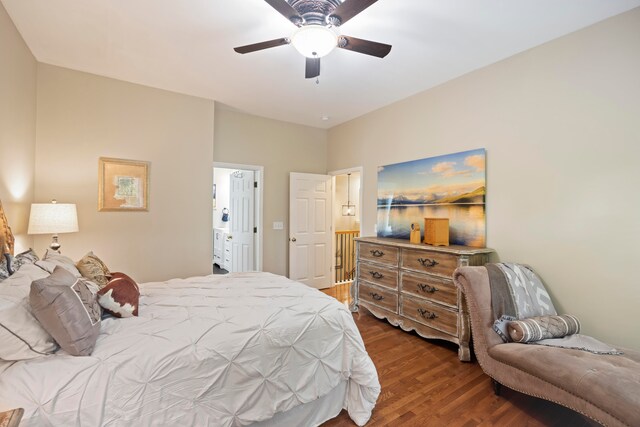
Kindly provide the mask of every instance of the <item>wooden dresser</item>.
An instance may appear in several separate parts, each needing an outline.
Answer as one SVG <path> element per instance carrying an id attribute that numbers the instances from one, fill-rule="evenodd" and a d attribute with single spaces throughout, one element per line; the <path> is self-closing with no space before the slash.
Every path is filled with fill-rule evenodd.
<path id="1" fill-rule="evenodd" d="M 461 361 L 470 361 L 470 325 L 464 297 L 456 288 L 452 280 L 453 271 L 459 266 L 474 265 L 483 265 L 488 262 L 489 255 L 493 250 L 450 245 L 445 247 L 430 246 L 422 244 L 411 244 L 406 240 L 372 238 L 371 237 L 356 238 L 356 279 L 352 291 L 353 301 L 351 307 L 352 311 L 357 311 L 361 305 L 377 317 L 385 319 L 406 331 L 415 330 L 421 337 L 442 339 L 459 344 L 458 354 Z"/>

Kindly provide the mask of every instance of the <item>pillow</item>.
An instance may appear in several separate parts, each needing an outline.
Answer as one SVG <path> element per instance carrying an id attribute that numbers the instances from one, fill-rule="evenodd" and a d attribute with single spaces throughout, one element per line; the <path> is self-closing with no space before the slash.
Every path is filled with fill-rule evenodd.
<path id="1" fill-rule="evenodd" d="M 111 278 L 111 274 L 106 265 L 92 252 L 89 252 L 75 265 L 83 277 L 98 284 L 101 288 L 107 285 L 107 284 Z"/>
<path id="2" fill-rule="evenodd" d="M 41 261 L 37 261 L 35 264 L 42 268 L 50 273 L 54 272 L 56 266 L 60 266 L 68 271 L 73 274 L 74 277 L 78 278 L 82 277 L 82 276 L 71 259 L 63 255 L 56 251 L 50 250 L 52 249 L 47 249 Z"/>
<path id="3" fill-rule="evenodd" d="M 32 264 L 22 265 L 19 270 L 1 283 L 0 288 L 0 360 L 14 361 L 34 358 L 54 352 L 58 347 L 54 340 L 33 315 L 28 300 L 30 287 L 33 280 L 45 278 L 49 274 Z"/>
<path id="4" fill-rule="evenodd" d="M 16 261 L 20 263 L 20 265 L 27 264 L 32 264 L 39 260 L 38 255 L 33 249 L 29 248 L 29 249 L 16 255 Z"/>
<path id="5" fill-rule="evenodd" d="M 542 281 L 532 268 L 524 264 L 504 263 L 490 263 L 485 265 L 489 277 L 491 296 L 491 304 L 493 313 L 496 317 L 493 327 L 494 331 L 499 335 L 504 342 L 510 342 L 508 321 L 539 316 L 556 315 L 557 313 L 549 295 Z"/>
<path id="6" fill-rule="evenodd" d="M 35 358 L 55 352 L 58 348 L 52 336 L 47 332 L 33 315 L 27 300 L 24 299 L 18 304 L 7 305 L 0 309 L 0 359 L 7 361 L 15 361 Z"/>
<path id="7" fill-rule="evenodd" d="M 31 285 L 30 301 L 33 312 L 42 325 L 53 337 L 63 350 L 72 355 L 80 356 L 91 355 L 100 331 L 100 323 L 101 311 L 95 296 L 90 290 L 84 279 L 78 279 L 64 268 L 57 266 L 51 275 L 43 279 L 33 281 Z"/>
<path id="8" fill-rule="evenodd" d="M 18 271 L 5 280 L 0 285 L 0 308 L 9 305 L 16 305 L 29 296 L 30 288 L 32 281 L 44 278 L 50 275 L 45 271 L 33 264 L 22 265 L 19 271 Z"/>
<path id="9" fill-rule="evenodd" d="M 6 261 L 6 269 L 10 275 L 14 274 L 22 265 L 28 264 L 32 264 L 39 260 L 38 255 L 31 249 L 30 249 L 19 254 L 14 257 L 9 253 L 5 253 L 4 257 Z M 0 275 L 2 275 L 1 271 Z"/>
<path id="10" fill-rule="evenodd" d="M 519 320 L 509 322 L 508 331 L 511 338 L 514 342 L 533 342 L 551 338 L 560 338 L 568 335 L 577 334 L 580 330 L 580 323 L 576 317 L 569 315 L 554 315 L 550 316 L 542 316 Z"/>
<path id="11" fill-rule="evenodd" d="M 2 281 L 6 279 L 11 275 L 10 268 L 11 259 L 9 254 L 3 254 L 1 255 L 0 256 L 0 281 Z"/>
<path id="12" fill-rule="evenodd" d="M 138 311 L 140 291 L 136 282 L 124 273 L 113 273 L 112 278 L 107 285 L 98 292 L 98 301 L 101 307 L 107 312 L 116 317 L 127 317 L 138 316 Z"/>

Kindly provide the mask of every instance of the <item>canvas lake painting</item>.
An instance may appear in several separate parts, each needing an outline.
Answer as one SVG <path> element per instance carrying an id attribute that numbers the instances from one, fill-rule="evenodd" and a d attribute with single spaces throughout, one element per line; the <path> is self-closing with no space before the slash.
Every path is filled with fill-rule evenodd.
<path id="1" fill-rule="evenodd" d="M 378 167 L 377 233 L 378 237 L 409 239 L 411 223 L 417 223 L 424 227 L 424 218 L 449 218 L 450 244 L 478 247 L 486 247 L 485 197 L 486 193 L 486 149 L 473 150 Z"/>

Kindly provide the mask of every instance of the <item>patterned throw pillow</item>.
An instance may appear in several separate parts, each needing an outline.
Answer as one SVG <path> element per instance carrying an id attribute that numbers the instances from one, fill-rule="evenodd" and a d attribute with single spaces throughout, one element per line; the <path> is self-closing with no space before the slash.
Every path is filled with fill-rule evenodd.
<path id="1" fill-rule="evenodd" d="M 116 317 L 127 317 L 138 316 L 138 311 L 140 291 L 138 286 L 135 281 L 125 274 L 116 272 L 112 275 L 113 277 L 106 286 L 101 289 L 98 293 L 98 301 L 101 307 L 107 312 Z"/>
<path id="2" fill-rule="evenodd" d="M 91 355 L 100 331 L 101 311 L 95 295 L 91 292 L 84 279 L 79 279 L 62 267 L 58 266 L 51 275 L 45 278 L 33 281 L 31 285 L 30 301 L 34 316 L 39 320 L 42 325 L 63 349 L 71 355 L 82 356 Z"/>
<path id="3" fill-rule="evenodd" d="M 95 283 L 101 288 L 106 286 L 111 278 L 111 274 L 109 270 L 102 260 L 96 256 L 93 252 L 88 252 L 76 265 L 76 266 L 82 276 Z"/>
<path id="4" fill-rule="evenodd" d="M 0 255 L 0 281 L 2 281 L 6 279 L 11 275 L 10 270 L 10 262 L 11 262 L 9 254 L 4 254 Z"/>
<path id="5" fill-rule="evenodd" d="M 19 254 L 14 257 L 10 265 L 10 269 L 13 270 L 12 273 L 16 271 L 23 265 L 36 263 L 39 259 L 38 255 L 36 254 L 34 250 L 30 248 L 30 249 Z"/>
<path id="6" fill-rule="evenodd" d="M 571 315 L 554 315 L 550 316 L 542 316 L 508 322 L 508 331 L 511 338 L 514 342 L 533 342 L 551 338 L 560 338 L 569 335 L 577 334 L 580 330 L 580 323 L 577 318 Z"/>

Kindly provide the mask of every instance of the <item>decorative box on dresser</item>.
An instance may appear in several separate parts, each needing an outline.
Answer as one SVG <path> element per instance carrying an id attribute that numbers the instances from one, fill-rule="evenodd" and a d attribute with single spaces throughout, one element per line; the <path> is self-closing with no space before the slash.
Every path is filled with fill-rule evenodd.
<path id="1" fill-rule="evenodd" d="M 351 307 L 352 311 L 357 311 L 361 305 L 377 317 L 385 319 L 406 331 L 415 330 L 421 337 L 441 339 L 455 343 L 459 346 L 458 357 L 463 361 L 470 361 L 470 329 L 468 313 L 464 297 L 456 288 L 452 280 L 453 271 L 459 266 L 474 265 L 483 265 L 487 262 L 492 249 L 460 246 L 430 246 L 422 244 L 411 244 L 406 240 L 366 237 L 356 238 L 356 279 L 352 290 L 353 301 Z"/>

